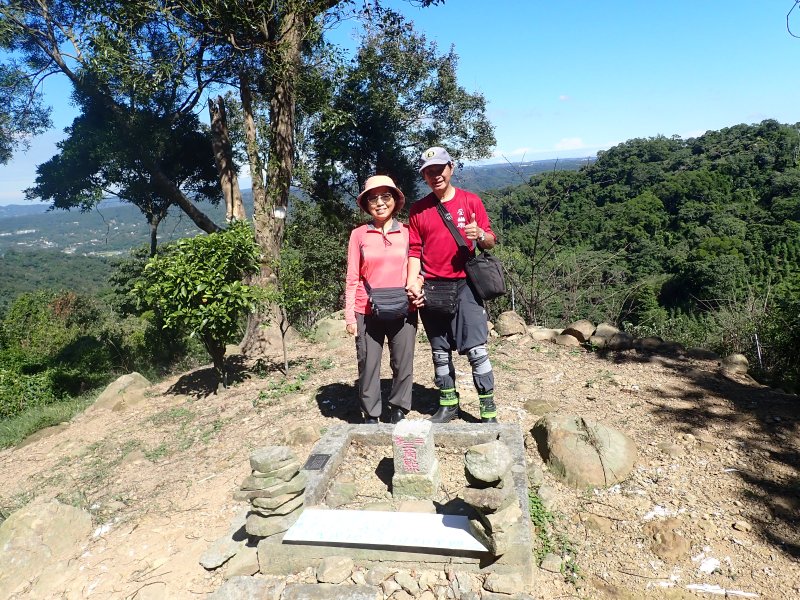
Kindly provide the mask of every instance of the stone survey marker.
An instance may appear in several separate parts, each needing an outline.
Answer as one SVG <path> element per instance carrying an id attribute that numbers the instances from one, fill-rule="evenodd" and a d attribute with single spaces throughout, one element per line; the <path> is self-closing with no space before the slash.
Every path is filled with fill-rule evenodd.
<path id="1" fill-rule="evenodd" d="M 284 535 L 283 542 L 300 542 L 383 547 L 448 550 L 457 550 L 473 552 L 486 552 L 487 548 L 470 533 L 469 519 L 465 516 L 435 514 L 349 510 L 330 510 L 306 509 L 295 524 Z"/>
<path id="2" fill-rule="evenodd" d="M 392 480 L 392 494 L 394 498 L 417 499 L 432 499 L 436 494 L 440 484 L 439 463 L 436 455 L 431 422 L 426 420 L 410 420 L 406 419 L 395 425 L 392 434 L 394 473 Z"/>

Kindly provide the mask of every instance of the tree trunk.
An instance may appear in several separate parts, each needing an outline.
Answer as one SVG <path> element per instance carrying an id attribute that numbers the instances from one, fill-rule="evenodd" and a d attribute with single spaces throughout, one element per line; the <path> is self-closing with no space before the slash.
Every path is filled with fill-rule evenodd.
<path id="1" fill-rule="evenodd" d="M 254 164 L 250 142 L 248 138 L 248 153 L 251 158 L 251 174 L 253 178 L 254 216 L 255 238 L 262 252 L 260 271 L 252 283 L 263 286 L 275 285 L 274 265 L 279 258 L 284 230 L 284 219 L 287 210 L 294 162 L 295 135 L 295 112 L 296 96 L 295 83 L 300 64 L 302 37 L 306 25 L 297 14 L 288 13 L 282 18 L 279 35 L 281 42 L 266 60 L 273 60 L 274 78 L 270 96 L 268 154 L 266 185 L 264 191 L 257 195 L 260 178 L 260 161 L 256 155 L 257 172 L 253 172 Z M 243 344 L 244 351 L 251 355 L 263 354 L 275 342 L 274 336 L 276 329 L 282 343 L 283 335 L 274 324 L 280 322 L 281 310 L 276 306 L 272 306 L 250 319 Z M 245 77 L 241 90 L 246 126 L 249 113 L 252 118 L 252 107 L 246 109 L 246 104 L 249 100 L 249 86 Z M 265 327 L 268 322 L 272 327 Z M 253 120 L 253 135 L 255 131 Z"/>
<path id="2" fill-rule="evenodd" d="M 204 334 L 202 339 L 205 347 L 211 358 L 217 379 L 215 388 L 217 392 L 221 388 L 228 388 L 228 373 L 226 367 L 225 360 L 226 346 L 217 342 L 212 335 Z"/>
<path id="3" fill-rule="evenodd" d="M 151 219 L 149 223 L 150 229 L 150 258 L 155 257 L 157 250 L 157 232 L 159 224 L 159 220 Z"/>
<path id="4" fill-rule="evenodd" d="M 150 168 L 151 179 L 154 186 L 161 196 L 169 200 L 180 207 L 199 228 L 207 233 L 215 233 L 222 229 L 194 205 L 183 193 L 178 186 L 159 169 L 154 166 Z"/>
<path id="5" fill-rule="evenodd" d="M 233 160 L 232 148 L 229 135 L 226 112 L 223 98 L 219 95 L 215 103 L 213 99 L 209 99 L 209 108 L 212 138 L 212 147 L 222 190 L 226 205 L 226 222 L 246 219 L 237 175 Z"/>

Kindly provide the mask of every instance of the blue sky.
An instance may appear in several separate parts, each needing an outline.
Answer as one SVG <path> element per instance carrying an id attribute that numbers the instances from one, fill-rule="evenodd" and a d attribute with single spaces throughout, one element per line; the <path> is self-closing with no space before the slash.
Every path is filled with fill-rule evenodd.
<path id="1" fill-rule="evenodd" d="M 786 16 L 795 0 L 674 0 L 663 2 L 628 0 L 565 2 L 544 0 L 448 0 L 444 5 L 422 9 L 401 0 L 389 0 L 388 4 L 414 21 L 417 29 L 436 41 L 444 52 L 452 43 L 459 58 L 459 81 L 467 90 L 483 92 L 488 102 L 488 114 L 496 129 L 497 145 L 493 162 L 588 156 L 628 139 L 659 135 L 693 137 L 710 130 L 772 118 L 784 123 L 800 122 L 800 82 L 796 60 L 800 53 L 800 41 L 786 31 Z M 47 82 L 46 95 L 54 106 L 55 130 L 36 139 L 29 154 L 19 154 L 10 165 L 0 166 L 0 204 L 22 203 L 22 190 L 34 181 L 35 165 L 53 156 L 62 129 L 69 125 L 75 114 L 68 102 L 69 90 L 62 81 Z M 330 33 L 341 44 L 353 43 L 352 21 Z M 800 7 L 791 14 L 795 32 L 800 36 Z"/>

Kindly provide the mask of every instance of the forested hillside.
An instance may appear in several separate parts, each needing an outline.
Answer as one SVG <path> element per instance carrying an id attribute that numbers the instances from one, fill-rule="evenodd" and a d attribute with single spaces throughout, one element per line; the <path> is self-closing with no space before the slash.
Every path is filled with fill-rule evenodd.
<path id="1" fill-rule="evenodd" d="M 534 176 L 529 183 L 485 194 L 502 240 L 514 289 L 513 304 L 529 321 L 556 323 L 578 317 L 613 320 L 649 333 L 724 350 L 746 352 L 754 364 L 770 369 L 790 367 L 780 356 L 791 340 L 789 331 L 796 328 L 800 293 L 800 137 L 798 127 L 768 120 L 756 125 L 738 125 L 688 140 L 660 137 L 630 140 L 598 155 L 596 162 L 577 171 L 560 171 Z M 790 370 L 796 383 L 797 362 Z"/>

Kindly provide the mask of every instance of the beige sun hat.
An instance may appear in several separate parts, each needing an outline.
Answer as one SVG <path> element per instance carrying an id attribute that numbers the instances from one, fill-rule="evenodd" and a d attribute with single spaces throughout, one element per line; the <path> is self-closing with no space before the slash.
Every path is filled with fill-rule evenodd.
<path id="1" fill-rule="evenodd" d="M 357 198 L 357 204 L 367 213 L 366 200 L 367 196 L 370 191 L 379 187 L 385 186 L 393 190 L 395 199 L 395 208 L 394 213 L 398 212 L 403 208 L 405 201 L 405 197 L 401 190 L 396 185 L 391 177 L 383 175 L 375 175 L 367 179 L 365 183 L 364 188 Z"/>

